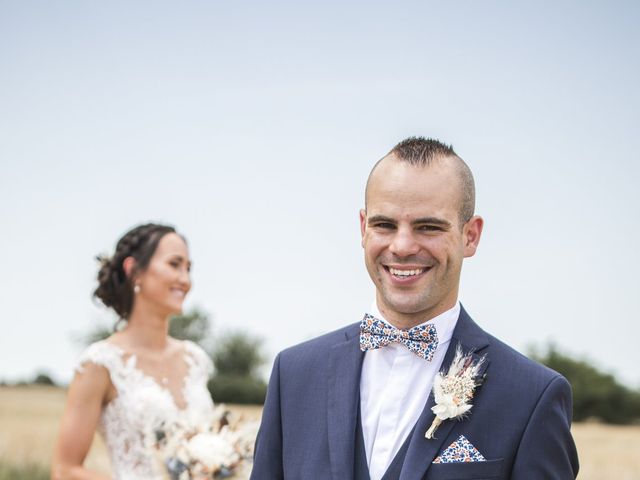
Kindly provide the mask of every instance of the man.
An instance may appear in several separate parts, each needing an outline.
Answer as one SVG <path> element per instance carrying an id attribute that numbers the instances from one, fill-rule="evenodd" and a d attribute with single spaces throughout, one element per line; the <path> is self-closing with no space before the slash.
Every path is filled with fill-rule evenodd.
<path id="1" fill-rule="evenodd" d="M 410 138 L 402 142 L 374 166 L 367 183 L 364 209 L 359 213 L 366 267 L 376 287 L 376 299 L 365 320 L 283 351 L 275 360 L 257 441 L 252 480 L 445 479 L 574 479 L 578 472 L 578 458 L 570 431 L 572 405 L 570 384 L 560 375 L 530 360 L 479 328 L 457 301 L 462 260 L 475 254 L 483 228 L 483 218 L 474 215 L 475 191 L 472 173 L 451 148 L 433 139 Z M 464 358 L 458 364 L 464 372 L 433 383 L 439 371 L 446 376 L 458 348 Z M 444 396 L 453 384 L 456 395 Z"/>

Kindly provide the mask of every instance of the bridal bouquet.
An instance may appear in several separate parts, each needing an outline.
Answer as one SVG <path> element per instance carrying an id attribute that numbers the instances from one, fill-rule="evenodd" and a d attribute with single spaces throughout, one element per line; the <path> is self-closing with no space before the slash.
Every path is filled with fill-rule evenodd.
<path id="1" fill-rule="evenodd" d="M 239 479 L 249 477 L 253 448 L 258 426 L 258 422 L 244 422 L 242 417 L 231 414 L 222 404 L 214 410 L 214 419 L 211 423 L 195 427 L 176 422 L 169 425 L 165 424 L 154 431 L 155 438 L 152 445 L 158 459 L 162 464 L 168 480 L 197 480 L 230 478 Z"/>

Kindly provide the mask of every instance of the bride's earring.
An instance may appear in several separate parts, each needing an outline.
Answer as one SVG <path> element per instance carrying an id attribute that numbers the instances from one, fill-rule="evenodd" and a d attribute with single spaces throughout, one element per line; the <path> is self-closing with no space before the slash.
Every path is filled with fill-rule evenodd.
<path id="1" fill-rule="evenodd" d="M 140 292 L 141 288 L 139 284 L 135 284 L 133 290 L 135 294 L 138 294 Z"/>

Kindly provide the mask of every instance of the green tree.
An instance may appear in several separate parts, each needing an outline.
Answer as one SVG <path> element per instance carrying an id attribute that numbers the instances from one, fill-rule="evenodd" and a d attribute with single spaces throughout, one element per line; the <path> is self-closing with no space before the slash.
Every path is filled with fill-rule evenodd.
<path id="1" fill-rule="evenodd" d="M 169 327 L 169 335 L 180 340 L 189 340 L 195 343 L 202 345 L 208 337 L 210 333 L 210 322 L 208 314 L 200 309 L 194 308 L 188 312 L 177 316 L 172 317 Z"/>
<path id="2" fill-rule="evenodd" d="M 577 360 L 562 353 L 552 343 L 543 354 L 532 350 L 531 357 L 565 376 L 572 386 L 573 394 L 573 419 L 579 421 L 591 418 L 598 418 L 607 423 L 626 424 L 640 420 L 640 391 L 630 389 L 620 384 L 613 375 L 602 372 L 585 360 Z"/>
<path id="3" fill-rule="evenodd" d="M 114 327 L 110 327 L 105 325 L 99 325 L 92 328 L 86 333 L 81 334 L 77 336 L 74 335 L 74 341 L 79 344 L 83 346 L 87 346 L 95 342 L 106 339 L 115 331 Z"/>
<path id="4" fill-rule="evenodd" d="M 56 384 L 50 376 L 46 373 L 41 371 L 37 373 L 32 383 L 36 385 L 40 385 L 55 386 Z"/>
<path id="5" fill-rule="evenodd" d="M 217 341 L 212 353 L 212 357 L 216 368 L 216 373 L 209 383 L 209 389 L 213 398 L 217 402 L 252 404 L 264 404 L 267 384 L 259 377 L 259 369 L 265 361 L 265 356 L 262 351 L 262 340 L 251 336 L 243 332 L 232 332 L 223 336 Z"/>
<path id="6" fill-rule="evenodd" d="M 217 341 L 213 351 L 212 357 L 218 373 L 227 375 L 248 376 L 257 376 L 258 370 L 264 362 L 265 358 L 262 352 L 262 340 L 257 338 L 252 337 L 243 332 L 232 332 L 223 336 Z"/>

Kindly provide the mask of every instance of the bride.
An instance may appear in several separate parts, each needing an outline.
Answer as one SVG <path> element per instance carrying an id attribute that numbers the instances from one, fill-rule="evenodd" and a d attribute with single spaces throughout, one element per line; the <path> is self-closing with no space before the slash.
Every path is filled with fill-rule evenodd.
<path id="1" fill-rule="evenodd" d="M 162 465 L 149 449 L 155 429 L 175 421 L 192 425 L 209 421 L 213 411 L 213 403 L 205 384 L 213 369 L 211 361 L 202 349 L 191 342 L 173 339 L 168 334 L 170 316 L 181 313 L 183 301 L 191 286 L 189 253 L 185 240 L 171 226 L 147 224 L 132 229 L 119 240 L 113 258 L 102 258 L 95 296 L 127 322 L 125 327 L 105 340 L 90 345 L 81 355 L 68 395 L 52 466 L 52 479 L 102 479 L 107 478 L 82 467 L 97 428 L 102 434 L 109 452 L 114 479 L 165 479 Z"/>

